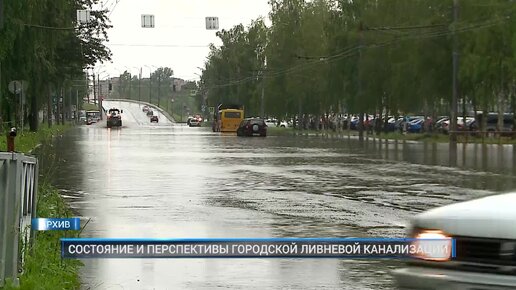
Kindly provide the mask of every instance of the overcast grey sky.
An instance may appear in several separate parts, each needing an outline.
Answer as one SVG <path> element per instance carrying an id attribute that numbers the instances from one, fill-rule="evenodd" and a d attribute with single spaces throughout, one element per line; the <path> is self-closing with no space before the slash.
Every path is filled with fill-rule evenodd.
<path id="1" fill-rule="evenodd" d="M 208 46 L 211 42 L 220 45 L 214 30 L 205 30 L 205 17 L 210 16 L 219 17 L 219 29 L 228 29 L 237 24 L 242 23 L 247 26 L 253 20 L 261 16 L 267 18 L 270 9 L 267 0 L 104 0 L 103 5 L 112 12 L 110 18 L 113 28 L 108 31 L 110 40 L 107 44 L 113 53 L 112 62 L 99 65 L 95 68 L 102 78 L 117 76 L 125 70 L 131 70 L 134 76 L 138 74 L 139 67 L 143 67 L 143 77 L 148 76 L 150 70 L 160 66 L 167 66 L 172 68 L 176 77 L 187 79 L 198 79 L 197 73 L 201 73 L 197 67 L 202 67 L 209 51 Z M 155 28 L 141 28 L 141 14 L 151 14 L 155 16 Z"/>

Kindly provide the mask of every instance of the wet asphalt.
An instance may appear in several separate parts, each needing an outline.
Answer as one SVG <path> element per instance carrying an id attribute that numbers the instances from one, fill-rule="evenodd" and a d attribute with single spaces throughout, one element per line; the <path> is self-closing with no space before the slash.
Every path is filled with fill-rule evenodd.
<path id="1" fill-rule="evenodd" d="M 159 123 L 151 123 L 139 104 L 104 101 L 105 108 L 116 107 L 124 110 L 122 128 L 106 128 L 105 121 L 89 126 L 81 126 L 56 139 L 50 149 L 55 160 L 43 160 L 43 166 L 77 215 L 90 220 L 81 236 L 103 238 L 182 238 L 287 237 L 404 237 L 408 220 L 416 213 L 437 206 L 516 188 L 512 147 L 469 145 L 459 150 L 458 167 L 449 167 L 447 146 L 442 144 L 398 143 L 368 140 L 367 146 L 360 146 L 355 139 L 270 135 L 265 138 L 239 138 L 232 134 L 213 133 L 209 128 L 192 128 L 171 121 L 159 113 Z M 85 260 L 81 275 L 84 289 L 209 289 L 217 288 L 258 289 L 395 289 L 389 270 L 404 266 L 400 261 L 327 259 L 97 259 Z"/>

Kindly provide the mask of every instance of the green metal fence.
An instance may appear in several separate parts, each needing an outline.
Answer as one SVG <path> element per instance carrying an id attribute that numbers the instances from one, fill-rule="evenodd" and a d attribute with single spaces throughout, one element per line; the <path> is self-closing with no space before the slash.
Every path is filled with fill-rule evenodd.
<path id="1" fill-rule="evenodd" d="M 18 275 L 22 272 L 22 268 L 24 260 L 24 254 L 32 242 L 32 235 L 30 227 L 32 218 L 36 216 L 36 207 L 38 176 L 38 163 L 36 158 L 27 156 L 19 153 L 4 152 L 0 152 L 0 287 L 4 285 L 6 279 L 11 279 L 16 285 L 18 282 Z"/>

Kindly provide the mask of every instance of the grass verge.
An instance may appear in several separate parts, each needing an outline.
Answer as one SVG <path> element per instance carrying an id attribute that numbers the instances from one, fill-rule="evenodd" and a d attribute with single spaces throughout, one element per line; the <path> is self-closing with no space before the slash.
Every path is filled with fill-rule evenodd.
<path id="1" fill-rule="evenodd" d="M 80 279 L 78 273 L 82 264 L 79 260 L 71 259 L 61 259 L 60 238 L 77 236 L 76 232 L 58 231 L 43 231 L 36 233 L 34 244 L 26 253 L 23 272 L 20 278 L 20 284 L 19 288 L 13 286 L 10 282 L 3 288 L 7 290 L 16 289 L 80 289 Z M 38 216 L 52 218 L 57 218 L 72 217 L 72 213 L 58 192 L 52 186 L 45 184 L 39 185 L 38 208 Z"/>
<path id="2" fill-rule="evenodd" d="M 76 232 L 60 231 L 43 231 L 35 233 L 33 246 L 25 252 L 25 262 L 23 266 L 23 272 L 19 277 L 20 283 L 19 287 L 15 287 L 10 281 L 6 281 L 5 287 L 0 287 L 0 289 L 79 289 L 80 285 L 79 270 L 82 264 L 79 260 L 67 260 L 61 259 L 60 242 L 60 238 L 77 236 Z M 37 213 L 38 217 L 52 218 L 57 217 L 61 218 L 74 216 L 72 212 L 60 195 L 58 191 L 49 184 L 41 183 L 38 186 L 38 196 Z M 50 128 L 43 128 L 37 132 L 22 132 L 16 139 L 16 152 L 28 153 L 42 143 L 49 140 L 54 136 L 62 134 L 66 129 L 71 127 L 71 125 L 57 125 Z M 6 148 L 5 139 L 0 139 L 0 149 Z"/>
<path id="3" fill-rule="evenodd" d="M 36 132 L 32 132 L 28 131 L 19 132 L 15 140 L 15 152 L 28 153 L 34 149 L 40 144 L 50 139 L 54 136 L 62 134 L 65 130 L 71 127 L 71 125 L 66 124 L 64 125 L 55 125 L 50 128 L 46 127 L 46 125 L 42 125 L 40 129 Z M 6 139 L 5 134 L 0 140 L 0 151 L 3 151 L 7 149 Z"/>

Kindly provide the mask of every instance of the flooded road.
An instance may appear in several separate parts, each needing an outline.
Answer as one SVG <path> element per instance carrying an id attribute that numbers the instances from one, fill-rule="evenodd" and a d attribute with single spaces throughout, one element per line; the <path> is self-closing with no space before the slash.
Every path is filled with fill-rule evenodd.
<path id="1" fill-rule="evenodd" d="M 106 129 L 104 123 L 76 128 L 55 141 L 54 149 L 60 161 L 45 167 L 53 170 L 53 181 L 79 216 L 91 219 L 82 236 L 102 238 L 167 238 L 302 237 L 403 237 L 407 220 L 416 213 L 437 206 L 516 188 L 512 147 L 485 146 L 477 147 L 470 145 L 462 150 L 458 160 L 459 168 L 447 167 L 448 157 L 446 145 L 427 145 L 416 143 L 371 142 L 364 148 L 355 140 L 295 136 L 269 136 L 265 138 L 238 138 L 231 134 L 212 133 L 210 128 L 191 128 L 171 122 L 160 115 L 158 124 L 151 124 L 139 105 L 121 102 L 104 102 L 107 107 L 123 108 L 123 129 Z M 84 289 L 139 289 L 218 288 L 273 289 L 296 288 L 359 289 L 394 289 L 389 270 L 402 265 L 396 261 L 321 259 L 106 259 L 102 260 L 86 260 L 81 274 Z"/>

